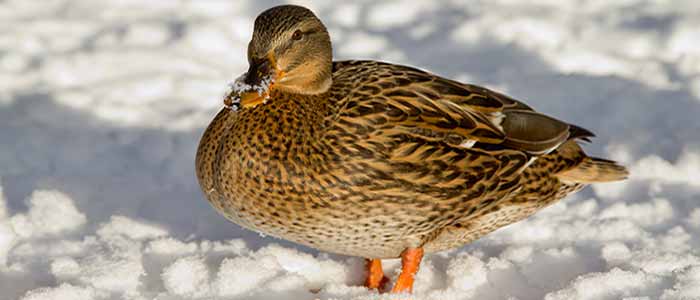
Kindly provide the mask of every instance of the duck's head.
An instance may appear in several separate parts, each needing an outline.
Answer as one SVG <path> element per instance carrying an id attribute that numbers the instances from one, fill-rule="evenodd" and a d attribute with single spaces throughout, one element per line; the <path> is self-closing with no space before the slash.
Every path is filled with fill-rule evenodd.
<path id="1" fill-rule="evenodd" d="M 331 84 L 332 53 L 330 37 L 326 28 L 318 18 L 309 9 L 294 5 L 283 5 L 268 9 L 260 14 L 255 20 L 253 36 L 248 46 L 248 54 L 249 70 L 233 84 L 232 89 L 240 95 L 240 107 L 251 107 L 265 102 L 269 95 L 270 90 L 277 90 L 282 92 L 304 94 L 318 94 L 327 91 Z"/>

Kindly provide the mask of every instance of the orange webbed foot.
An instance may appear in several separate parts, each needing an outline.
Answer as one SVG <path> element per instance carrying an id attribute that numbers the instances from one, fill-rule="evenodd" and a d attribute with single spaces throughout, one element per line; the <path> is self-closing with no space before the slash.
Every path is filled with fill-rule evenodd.
<path id="1" fill-rule="evenodd" d="M 414 279 L 417 272 L 424 253 L 423 248 L 408 248 L 401 253 L 402 265 L 402 269 L 400 274 L 392 290 L 392 293 L 411 293 L 413 289 Z"/>
<path id="2" fill-rule="evenodd" d="M 381 290 L 383 286 L 388 280 L 388 278 L 384 276 L 381 261 L 380 259 L 367 259 L 367 270 L 368 274 L 365 283 L 365 287 L 372 289 L 376 289 Z"/>

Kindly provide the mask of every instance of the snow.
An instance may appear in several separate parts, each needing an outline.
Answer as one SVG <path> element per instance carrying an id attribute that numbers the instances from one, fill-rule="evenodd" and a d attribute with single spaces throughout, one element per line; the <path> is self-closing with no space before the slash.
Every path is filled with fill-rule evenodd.
<path id="1" fill-rule="evenodd" d="M 593 273 L 584 275 L 578 278 L 567 288 L 546 296 L 544 300 L 558 300 L 573 299 L 588 300 L 629 298 L 628 297 L 638 295 L 645 290 L 660 284 L 661 278 L 640 271 L 634 272 L 614 268 L 611 271 L 603 273 Z"/>
<path id="2" fill-rule="evenodd" d="M 194 155 L 201 132 L 219 109 L 228 83 L 247 70 L 246 49 L 256 14 L 280 1 L 177 0 L 131 1 L 50 0 L 42 1 L 0 1 L 0 232 L 0 300 L 146 299 L 169 300 L 198 299 L 403 299 L 407 296 L 382 294 L 362 288 L 364 260 L 324 253 L 241 229 L 218 215 L 203 198 L 193 173 Z M 372 58 L 407 64 L 509 93 L 540 110 L 594 131 L 598 136 L 586 149 L 589 153 L 622 161 L 632 171 L 628 181 L 593 186 L 523 221 L 500 230 L 460 249 L 426 256 L 417 277 L 414 299 L 651 299 L 674 300 L 700 299 L 700 132 L 700 22 L 700 6 L 697 1 L 529 1 L 499 0 L 449 1 L 347 1 L 342 4 L 310 0 L 297 2 L 313 8 L 330 28 L 337 59 Z M 384 271 L 393 282 L 398 275 L 399 260 L 384 260 Z"/>
<path id="3" fill-rule="evenodd" d="M 89 288 L 77 287 L 63 282 L 60 286 L 52 288 L 41 288 L 30 291 L 21 299 L 28 300 L 43 300 L 47 299 L 62 300 L 76 299 L 85 300 L 90 300 L 97 299 L 95 289 Z"/>
<path id="4" fill-rule="evenodd" d="M 57 191 L 50 191 L 36 190 L 30 197 L 28 206 L 29 210 L 27 214 L 17 214 L 11 217 L 10 222 L 13 226 L 15 232 L 19 237 L 26 238 L 35 238 L 47 235 L 54 235 L 66 231 L 74 230 L 83 225 L 86 221 L 85 215 L 78 211 L 71 199 L 66 195 Z"/>
<path id="5" fill-rule="evenodd" d="M 349 57 L 370 57 L 378 54 L 386 49 L 388 43 L 386 39 L 380 36 L 360 32 L 358 33 L 351 33 L 347 39 L 353 41 L 353 43 L 349 43 L 339 48 L 338 52 L 342 55 Z"/>
<path id="6" fill-rule="evenodd" d="M 260 96 L 264 96 L 263 103 L 266 103 L 269 98 L 268 90 L 273 83 L 275 78 L 271 75 L 267 75 L 261 78 L 260 82 L 255 85 L 250 85 L 244 82 L 248 73 L 246 71 L 230 84 L 229 82 L 229 91 L 228 91 L 224 101 L 225 106 L 229 107 L 235 111 L 240 107 L 241 101 L 241 95 L 245 93 L 256 93 Z"/>
<path id="7" fill-rule="evenodd" d="M 376 5 L 369 10 L 367 16 L 367 24 L 369 28 L 379 30 L 384 30 L 407 25 L 417 19 L 421 13 L 426 13 L 433 9 L 436 5 L 435 3 L 426 1 L 410 3 L 410 5 L 404 1 L 384 1 Z"/>
<path id="8" fill-rule="evenodd" d="M 102 225 L 97 232 L 98 235 L 104 237 L 112 237 L 122 235 L 134 240 L 141 240 L 160 237 L 168 234 L 168 232 L 158 227 L 147 224 L 141 223 L 123 216 L 112 216 L 109 223 Z"/>
<path id="9" fill-rule="evenodd" d="M 162 276 L 163 282 L 167 291 L 172 294 L 187 297 L 198 298 L 210 294 L 209 279 L 209 270 L 202 257 L 194 256 L 187 256 L 179 259 L 164 269 Z"/>

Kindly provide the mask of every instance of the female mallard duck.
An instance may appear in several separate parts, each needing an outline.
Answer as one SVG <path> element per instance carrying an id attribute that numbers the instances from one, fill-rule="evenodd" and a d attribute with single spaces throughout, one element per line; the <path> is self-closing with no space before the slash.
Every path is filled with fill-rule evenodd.
<path id="1" fill-rule="evenodd" d="M 380 259 L 402 257 L 402 270 L 392 292 L 410 292 L 423 253 L 439 251 L 461 246 L 501 227 L 518 221 L 590 183 L 625 179 L 627 170 L 611 161 L 588 157 L 576 142 L 594 136 L 591 132 L 537 112 L 523 103 L 491 90 L 443 78 L 414 68 L 375 61 L 333 61 L 329 34 L 319 19 L 309 10 L 300 6 L 286 5 L 269 9 L 257 17 L 248 50 L 249 70 L 234 85 L 221 110 L 203 134 L 197 153 L 196 170 L 202 189 L 213 206 L 230 220 L 244 227 L 299 243 L 324 251 L 367 258 L 369 274 L 366 283 L 369 288 L 378 288 L 384 279 Z"/>

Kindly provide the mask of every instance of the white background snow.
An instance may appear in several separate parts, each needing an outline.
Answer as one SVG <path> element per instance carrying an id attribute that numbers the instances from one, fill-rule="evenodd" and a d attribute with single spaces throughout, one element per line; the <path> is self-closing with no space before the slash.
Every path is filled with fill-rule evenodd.
<path id="1" fill-rule="evenodd" d="M 200 134 L 221 105 L 226 85 L 246 69 L 245 51 L 255 15 L 278 1 L 178 0 L 0 0 L 0 299 L 34 300 L 103 299 L 390 299 L 360 287 L 364 275 L 362 259 L 330 255 L 245 231 L 216 214 L 201 195 L 193 171 L 193 158 Z M 336 59 L 373 58 L 417 66 L 452 78 L 492 87 L 526 101 L 535 108 L 594 131 L 599 136 L 586 148 L 589 153 L 617 159 L 631 168 L 631 180 L 589 188 L 525 221 L 503 229 L 459 250 L 427 256 L 418 275 L 415 299 L 700 299 L 700 102 L 700 2 L 691 0 L 558 1 L 484 1 L 300 1 L 316 11 L 332 32 Z M 395 279 L 399 261 L 385 261 L 385 271 Z"/>

